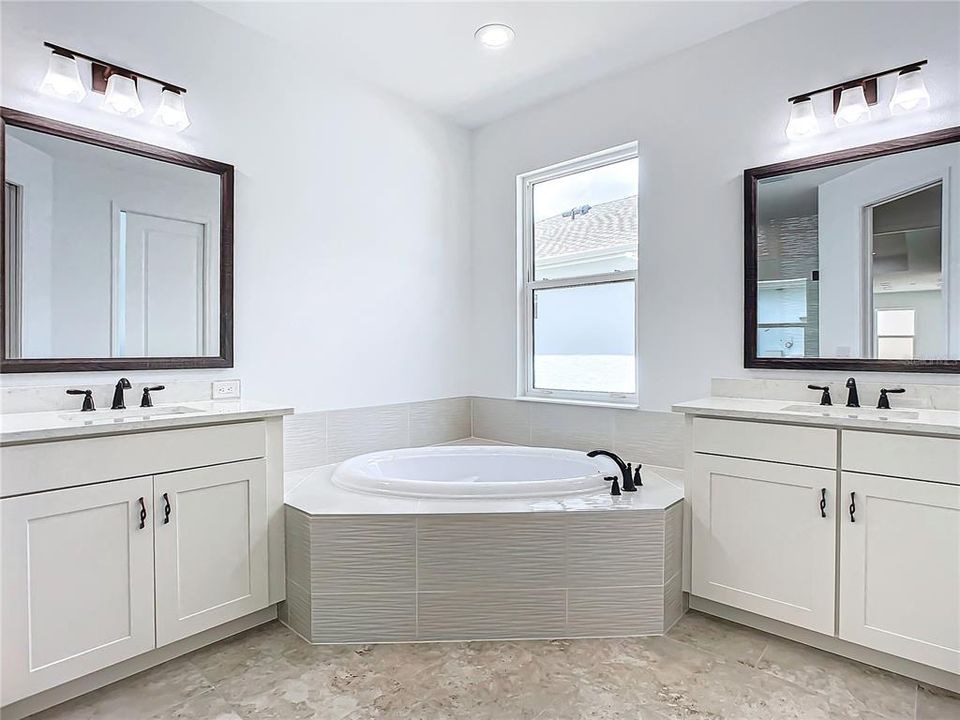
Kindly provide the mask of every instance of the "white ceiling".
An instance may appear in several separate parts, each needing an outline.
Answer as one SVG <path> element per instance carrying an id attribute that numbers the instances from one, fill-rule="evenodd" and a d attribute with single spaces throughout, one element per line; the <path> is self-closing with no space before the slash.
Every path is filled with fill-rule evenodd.
<path id="1" fill-rule="evenodd" d="M 473 128 L 554 96 L 586 85 L 607 74 L 663 57 L 799 3 L 792 1 L 554 2 L 337 3 L 315 2 L 222 2 L 210 0 L 202 4 L 218 13 L 294 47 L 320 61 L 336 64 L 353 75 Z M 513 44 L 502 50 L 487 50 L 474 39 L 475 29 L 489 22 L 505 22 L 517 31 Z"/>

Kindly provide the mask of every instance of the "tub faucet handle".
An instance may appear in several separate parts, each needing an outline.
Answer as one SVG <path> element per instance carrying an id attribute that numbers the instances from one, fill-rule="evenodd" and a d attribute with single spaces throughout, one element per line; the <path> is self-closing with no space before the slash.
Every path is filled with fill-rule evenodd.
<path id="1" fill-rule="evenodd" d="M 611 487 L 610 494 L 615 496 L 619 496 L 623 493 L 621 493 L 620 485 L 618 479 L 614 476 Z"/>
<path id="2" fill-rule="evenodd" d="M 639 487 L 643 485 L 640 471 L 642 467 L 642 463 L 637 463 L 635 470 L 634 468 L 633 482 L 636 487 Z"/>
<path id="3" fill-rule="evenodd" d="M 624 480 L 622 490 L 625 492 L 636 492 L 637 490 L 632 472 L 632 464 L 627 462 L 626 471 L 623 476 Z"/>

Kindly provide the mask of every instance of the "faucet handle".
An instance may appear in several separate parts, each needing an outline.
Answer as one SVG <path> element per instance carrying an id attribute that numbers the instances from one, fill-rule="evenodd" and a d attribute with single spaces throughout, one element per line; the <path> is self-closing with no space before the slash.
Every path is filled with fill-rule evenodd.
<path id="1" fill-rule="evenodd" d="M 904 388 L 893 388 L 889 389 L 885 388 L 881 388 L 880 395 L 877 406 L 877 409 L 891 409 L 889 404 L 888 393 L 894 393 L 898 394 L 906 392 Z"/>
<path id="2" fill-rule="evenodd" d="M 72 395 L 84 395 L 81 412 L 94 411 L 95 407 L 92 395 L 92 390 L 88 389 L 67 389 L 65 394 Z"/>
<path id="3" fill-rule="evenodd" d="M 145 408 L 153 407 L 151 392 L 160 391 L 165 389 L 165 385 L 163 385 L 144 387 L 140 407 Z"/>
<path id="4" fill-rule="evenodd" d="M 810 384 L 807 385 L 808 389 L 822 391 L 820 402 L 820 405 L 824 406 L 828 406 L 832 405 L 832 401 L 830 393 L 830 389 L 828 385 L 821 386 Z"/>

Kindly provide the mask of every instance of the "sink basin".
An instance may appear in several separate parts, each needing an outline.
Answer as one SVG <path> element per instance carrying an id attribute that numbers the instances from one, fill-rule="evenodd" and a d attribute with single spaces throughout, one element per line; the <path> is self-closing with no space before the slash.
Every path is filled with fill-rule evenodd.
<path id="1" fill-rule="evenodd" d="M 88 424 L 118 422 L 129 420 L 145 420 L 172 415 L 179 415 L 199 412 L 195 409 L 185 406 L 159 406 L 150 408 L 142 408 L 138 407 L 121 410 L 112 410 L 108 409 L 85 412 L 80 411 L 62 414 L 61 418 L 69 422 L 82 422 Z"/>
<path id="2" fill-rule="evenodd" d="M 782 410 L 788 412 L 795 412 L 825 417 L 852 418 L 882 420 L 904 420 L 919 419 L 918 411 L 890 409 L 884 410 L 873 408 L 852 408 L 844 406 L 825 406 L 805 404 L 796 404 L 783 407 Z"/>

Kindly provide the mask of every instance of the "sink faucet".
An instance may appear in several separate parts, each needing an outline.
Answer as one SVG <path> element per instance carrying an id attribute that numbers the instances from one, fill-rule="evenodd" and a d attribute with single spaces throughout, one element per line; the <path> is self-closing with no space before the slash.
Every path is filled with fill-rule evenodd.
<path id="1" fill-rule="evenodd" d="M 116 410 L 121 410 L 126 408 L 124 400 L 124 390 L 132 388 L 130 382 L 127 378 L 123 377 L 116 383 L 111 409 Z"/>
<path id="2" fill-rule="evenodd" d="M 622 477 L 622 490 L 628 492 L 633 492 L 637 490 L 633 477 L 631 473 L 632 469 L 630 463 L 626 463 L 616 454 L 610 451 L 604 450 L 594 450 L 587 453 L 588 457 L 593 458 L 599 456 L 604 456 L 609 458 L 617 465 Z M 611 494 L 620 494 L 613 491 L 619 489 L 619 486 L 611 489 Z"/>
<path id="3" fill-rule="evenodd" d="M 851 377 L 847 379 L 845 386 L 849 390 L 846 406 L 849 407 L 859 408 L 860 406 L 858 392 L 855 378 Z"/>

